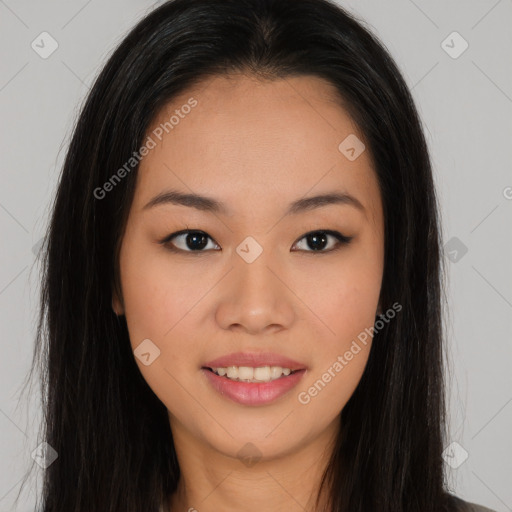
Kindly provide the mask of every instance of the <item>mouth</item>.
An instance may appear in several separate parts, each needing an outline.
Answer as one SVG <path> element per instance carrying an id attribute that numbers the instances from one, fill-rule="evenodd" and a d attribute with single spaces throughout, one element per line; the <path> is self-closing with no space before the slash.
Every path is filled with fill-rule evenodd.
<path id="1" fill-rule="evenodd" d="M 291 368 L 284 368 L 280 366 L 267 366 L 255 367 L 234 366 L 222 367 L 202 367 L 202 369 L 209 371 L 220 377 L 223 377 L 229 380 L 237 382 L 244 382 L 257 383 L 270 382 L 285 377 L 287 377 L 296 373 L 305 370 L 303 369 L 292 370 Z"/>
<path id="2" fill-rule="evenodd" d="M 205 361 L 201 367 L 208 368 L 214 371 L 218 369 L 227 369 L 231 367 L 242 368 L 244 376 L 250 374 L 248 368 L 255 369 L 266 367 L 271 367 L 287 369 L 291 372 L 297 370 L 306 369 L 306 365 L 280 354 L 269 352 L 261 352 L 248 351 L 244 352 L 237 352 L 222 356 L 210 361 Z"/>
<path id="3" fill-rule="evenodd" d="M 307 372 L 305 368 L 292 370 L 292 369 L 267 365 L 263 367 L 238 367 L 234 366 L 224 367 L 202 367 L 201 371 L 209 384 L 220 396 L 236 403 L 247 406 L 261 406 L 270 404 L 283 397 L 296 386 Z"/>

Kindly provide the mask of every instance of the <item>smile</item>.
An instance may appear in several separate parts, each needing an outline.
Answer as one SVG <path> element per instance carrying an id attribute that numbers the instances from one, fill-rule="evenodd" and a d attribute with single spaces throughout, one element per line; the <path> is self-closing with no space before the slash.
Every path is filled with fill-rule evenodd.
<path id="1" fill-rule="evenodd" d="M 252 406 L 264 405 L 273 402 L 284 395 L 299 383 L 306 371 L 302 369 L 293 371 L 288 368 L 264 366 L 255 368 L 230 366 L 232 367 L 208 368 L 204 366 L 201 370 L 214 390 L 224 397 L 240 404 Z"/>

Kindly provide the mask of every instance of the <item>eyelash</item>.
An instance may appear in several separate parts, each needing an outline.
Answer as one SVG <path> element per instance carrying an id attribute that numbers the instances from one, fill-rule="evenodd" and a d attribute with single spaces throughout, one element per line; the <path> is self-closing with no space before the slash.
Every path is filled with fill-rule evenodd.
<path id="1" fill-rule="evenodd" d="M 294 244 L 295 245 L 300 241 L 310 235 L 315 234 L 325 234 L 334 237 L 337 241 L 337 245 L 333 248 L 326 250 L 298 250 L 301 252 L 317 254 L 322 253 L 328 253 L 336 251 L 349 244 L 353 237 L 346 236 L 334 230 L 319 229 L 310 231 L 301 236 Z M 216 244 L 219 245 L 206 233 L 204 231 L 191 229 L 186 229 L 168 235 L 158 242 L 169 250 L 176 253 L 182 253 L 198 254 L 208 252 L 208 250 L 196 250 L 196 251 L 180 249 L 171 244 L 170 241 L 178 236 L 192 234 L 200 234 L 205 235 Z"/>

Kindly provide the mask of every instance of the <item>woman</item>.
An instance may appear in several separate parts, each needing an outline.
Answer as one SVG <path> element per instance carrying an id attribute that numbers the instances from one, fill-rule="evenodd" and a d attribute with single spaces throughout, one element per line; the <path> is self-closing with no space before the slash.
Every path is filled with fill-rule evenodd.
<path id="1" fill-rule="evenodd" d="M 443 290 L 438 209 L 427 148 L 415 104 L 396 65 L 379 40 L 341 8 L 324 0 L 176 0 L 167 2 L 143 19 L 119 45 L 95 82 L 76 125 L 62 173 L 46 240 L 41 312 L 36 351 L 46 387 L 44 438 L 56 455 L 44 473 L 43 512 L 219 510 L 406 512 L 489 510 L 457 499 L 445 488 L 442 453 L 446 443 L 441 308 Z"/>

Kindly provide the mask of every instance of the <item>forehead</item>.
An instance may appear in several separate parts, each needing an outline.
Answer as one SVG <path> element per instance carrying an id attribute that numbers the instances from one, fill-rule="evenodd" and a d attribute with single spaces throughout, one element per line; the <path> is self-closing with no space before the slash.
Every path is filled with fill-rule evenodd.
<path id="1" fill-rule="evenodd" d="M 363 151 L 355 161 L 350 161 L 339 149 L 339 144 L 349 136 L 364 140 L 363 135 L 345 110 L 333 85 L 317 77 L 305 76 L 263 81 L 244 75 L 211 77 L 173 99 L 156 116 L 146 134 L 153 139 L 155 146 L 140 162 L 135 202 L 138 208 L 167 187 L 184 191 L 219 197 L 234 210 L 264 202 L 268 204 L 287 204 L 311 191 L 316 193 L 335 190 L 345 192 L 375 200 L 376 183 L 369 151 Z"/>

